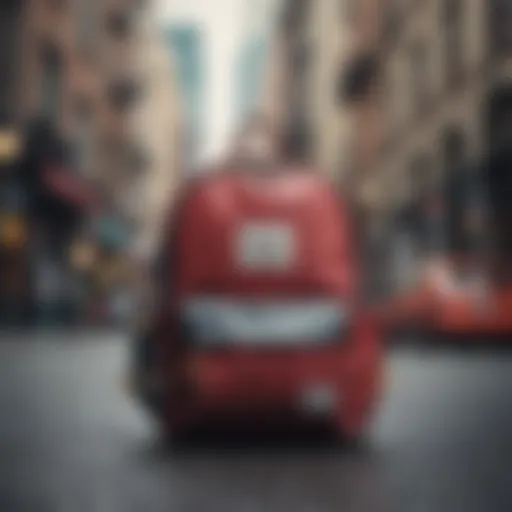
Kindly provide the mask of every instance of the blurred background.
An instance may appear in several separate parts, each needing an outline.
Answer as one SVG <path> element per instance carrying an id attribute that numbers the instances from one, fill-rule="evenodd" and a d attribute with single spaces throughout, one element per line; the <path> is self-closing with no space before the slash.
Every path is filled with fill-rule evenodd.
<path id="1" fill-rule="evenodd" d="M 260 104 L 270 54 L 278 3 L 241 1 L 207 2 L 116 0 L 43 0 L 7 1 L 0 6 L 2 71 L 0 102 L 0 153 L 1 163 L 0 214 L 0 316 L 2 325 L 101 325 L 125 322 L 144 290 L 148 270 L 160 232 L 163 213 L 171 206 L 174 193 L 182 179 L 224 152 L 236 120 Z"/>
<path id="2" fill-rule="evenodd" d="M 276 146 L 286 148 L 286 156 L 328 176 L 353 205 L 368 297 L 387 308 L 400 293 L 417 290 L 433 264 L 456 261 L 454 282 L 469 268 L 488 277 L 486 294 L 469 294 L 463 286 L 438 300 L 441 327 L 467 335 L 477 326 L 485 334 L 512 334 L 511 156 L 496 165 L 495 155 L 512 149 L 512 1 L 503 0 L 1 0 L 0 5 L 0 328 L 3 337 L 0 346 L 0 511 L 79 510 L 212 510 L 298 510 L 510 511 L 511 505 L 512 359 L 502 352 L 472 353 L 401 348 L 386 355 L 391 382 L 369 439 L 378 449 L 341 460 L 331 451 L 289 457 L 256 454 L 231 458 L 213 454 L 163 463 L 147 445 L 155 431 L 122 392 L 117 380 L 123 372 L 127 337 L 94 327 L 131 327 L 149 302 L 150 274 L 167 213 L 186 179 L 219 167 L 231 157 L 241 125 L 256 112 L 265 117 Z M 18 339 L 7 327 L 29 327 Z M 485 169 L 504 170 L 495 180 Z M 394 506 L 384 506 L 384 494 Z M 428 317 L 430 302 L 422 308 Z"/>
<path id="3" fill-rule="evenodd" d="M 441 193 L 423 197 L 464 162 L 478 162 L 495 146 L 510 143 L 512 102 L 510 85 L 511 11 L 507 0 L 444 1 L 342 0 L 218 0 L 214 3 L 196 0 L 4 0 L 0 10 L 2 45 L 0 111 L 1 192 L 0 197 L 0 319 L 5 325 L 121 323 L 140 298 L 165 211 L 181 181 L 227 154 L 236 128 L 248 114 L 258 111 L 268 117 L 275 140 L 287 139 L 290 151 L 329 175 L 358 205 L 366 259 L 371 262 L 373 292 L 381 294 L 416 278 L 424 256 L 425 234 L 417 227 L 427 211 L 438 216 L 433 238 L 447 235 Z"/>

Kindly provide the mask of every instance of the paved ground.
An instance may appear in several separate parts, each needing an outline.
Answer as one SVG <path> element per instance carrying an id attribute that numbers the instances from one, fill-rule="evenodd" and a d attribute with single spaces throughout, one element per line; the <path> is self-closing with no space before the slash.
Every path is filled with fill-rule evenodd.
<path id="1" fill-rule="evenodd" d="M 511 512 L 512 503 L 512 353 L 396 350 L 389 358 L 390 374 L 389 392 L 371 432 L 369 449 L 359 454 L 345 453 L 306 441 L 290 449 L 263 447 L 234 452 L 225 447 L 199 449 L 178 457 L 167 454 L 156 444 L 154 430 L 139 409 L 124 396 L 120 384 L 125 355 L 123 338 L 110 334 L 48 334 L 36 336 L 4 335 L 0 347 L 0 511 L 59 512 L 268 512 L 380 511 L 429 512 Z"/>

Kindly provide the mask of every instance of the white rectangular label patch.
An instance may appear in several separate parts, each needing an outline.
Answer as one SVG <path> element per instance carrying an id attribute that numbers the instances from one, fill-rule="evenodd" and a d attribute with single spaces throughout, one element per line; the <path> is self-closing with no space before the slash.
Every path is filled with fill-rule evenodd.
<path id="1" fill-rule="evenodd" d="M 242 268 L 253 271 L 285 271 L 294 266 L 297 256 L 297 243 L 295 230 L 290 225 L 283 223 L 265 223 L 247 223 L 240 228 L 237 238 L 236 251 L 236 262 Z"/>

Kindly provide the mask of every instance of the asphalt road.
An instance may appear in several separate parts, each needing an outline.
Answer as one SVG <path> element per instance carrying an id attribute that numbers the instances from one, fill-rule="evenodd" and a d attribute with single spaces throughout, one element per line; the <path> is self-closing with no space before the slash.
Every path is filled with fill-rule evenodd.
<path id="1" fill-rule="evenodd" d="M 3 335 L 0 347 L 0 511 L 10 512 L 154 512 L 335 512 L 402 512 L 510 512 L 512 508 L 512 352 L 463 352 L 451 350 L 396 350 L 389 357 L 389 387 L 371 431 L 368 448 L 358 453 L 345 452 L 306 439 L 288 449 L 263 445 L 240 451 L 223 445 L 200 448 L 179 456 L 169 454 L 159 447 L 154 429 L 142 412 L 125 396 L 120 383 L 126 354 L 123 337 L 112 334 L 49 333 L 37 335 Z"/>

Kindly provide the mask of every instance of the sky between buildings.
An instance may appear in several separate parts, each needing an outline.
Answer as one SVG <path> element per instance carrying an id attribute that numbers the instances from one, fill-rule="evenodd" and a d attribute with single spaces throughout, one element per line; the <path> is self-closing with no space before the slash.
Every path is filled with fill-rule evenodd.
<path id="1" fill-rule="evenodd" d="M 262 18 L 262 23 L 265 23 L 265 11 L 271 16 L 270 5 L 277 5 L 280 0 L 157 0 L 157 13 L 162 25 L 183 22 L 195 22 L 204 30 L 204 47 L 206 51 L 205 60 L 207 64 L 206 74 L 205 103 L 205 141 L 201 157 L 206 159 L 218 156 L 226 149 L 237 122 L 237 98 L 239 93 L 236 73 L 240 51 L 244 36 L 255 18 Z"/>
<path id="2" fill-rule="evenodd" d="M 206 97 L 205 134 L 206 138 L 202 157 L 216 156 L 224 150 L 230 138 L 236 114 L 233 103 L 233 98 L 236 93 L 232 70 L 234 65 L 241 33 L 240 19 L 242 6 L 246 0 L 159 0 L 158 11 L 162 24 L 193 21 L 198 23 L 204 30 L 204 47 L 207 52 L 206 59 L 207 65 L 206 74 L 207 78 Z"/>

